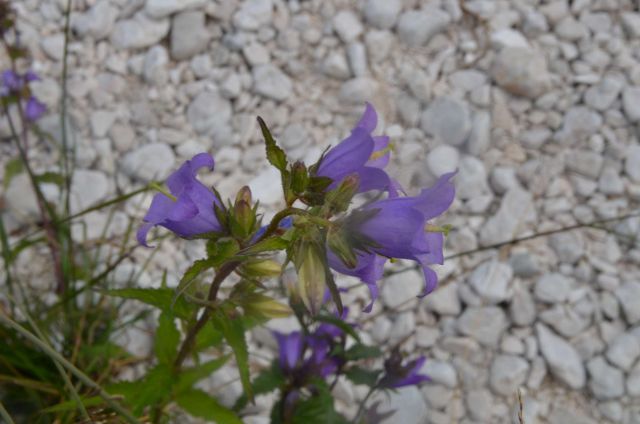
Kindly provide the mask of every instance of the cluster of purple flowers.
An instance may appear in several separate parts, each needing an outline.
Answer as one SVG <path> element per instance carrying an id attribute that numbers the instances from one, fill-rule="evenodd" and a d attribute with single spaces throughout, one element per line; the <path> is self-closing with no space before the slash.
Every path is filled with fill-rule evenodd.
<path id="1" fill-rule="evenodd" d="M 15 96 L 19 99 L 26 95 L 26 102 L 23 109 L 25 118 L 32 122 L 40 118 L 46 111 L 46 106 L 26 90 L 28 83 L 40 79 L 33 71 L 28 71 L 22 75 L 12 70 L 4 70 L 1 75 L 0 98 L 7 98 L 11 96 Z"/>
<path id="2" fill-rule="evenodd" d="M 443 232 L 432 229 L 429 222 L 447 210 L 453 201 L 455 190 L 451 180 L 455 172 L 442 175 L 432 187 L 424 189 L 416 196 L 401 195 L 403 188 L 383 170 L 389 161 L 389 137 L 372 135 L 377 125 L 377 114 L 371 105 L 367 103 L 365 112 L 349 136 L 327 152 L 315 169 L 315 175 L 329 178 L 333 181 L 325 190 L 330 191 L 339 185 L 345 178 L 355 176 L 358 184 L 357 193 L 376 190 L 388 193 L 387 198 L 371 202 L 336 221 L 346 239 L 368 241 L 352 246 L 356 261 L 348 264 L 328 245 L 327 260 L 330 267 L 337 272 L 358 278 L 368 286 L 371 296 L 371 301 L 364 310 L 369 312 L 378 295 L 377 281 L 382 278 L 384 265 L 389 258 L 410 259 L 420 264 L 424 277 L 424 289 L 420 296 L 430 293 L 437 286 L 437 276 L 430 265 L 443 263 Z M 221 231 L 221 225 L 214 211 L 214 205 L 220 205 L 220 198 L 196 179 L 198 169 L 206 167 L 213 171 L 214 161 L 210 154 L 202 153 L 183 164 L 181 168 L 169 177 L 167 184 L 171 194 L 156 193 L 145 219 L 145 223 L 138 232 L 138 241 L 146 246 L 147 233 L 153 226 L 160 225 L 185 238 Z"/>

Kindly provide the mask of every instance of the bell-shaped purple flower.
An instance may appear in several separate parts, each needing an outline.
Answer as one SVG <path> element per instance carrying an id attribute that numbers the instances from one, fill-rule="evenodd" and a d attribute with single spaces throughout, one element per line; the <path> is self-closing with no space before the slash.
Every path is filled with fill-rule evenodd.
<path id="1" fill-rule="evenodd" d="M 22 88 L 23 84 L 23 79 L 17 73 L 12 70 L 4 70 L 1 76 L 2 84 L 3 92 L 2 90 L 3 95 L 7 95 L 11 92 L 17 92 Z"/>
<path id="2" fill-rule="evenodd" d="M 35 121 L 41 117 L 45 113 L 47 109 L 45 105 L 33 96 L 30 96 L 25 106 L 25 118 L 31 122 Z"/>
<path id="3" fill-rule="evenodd" d="M 377 124 L 377 113 L 371 104 L 367 103 L 365 111 L 358 123 L 349 136 L 327 152 L 320 162 L 315 175 L 331 178 L 333 181 L 328 190 L 335 188 L 347 176 L 357 174 L 359 178 L 358 192 L 365 192 L 371 190 L 386 190 L 395 195 L 396 191 L 396 184 L 383 169 L 389 161 L 389 153 L 388 149 L 389 141 L 389 136 L 371 136 Z"/>
<path id="4" fill-rule="evenodd" d="M 274 332 L 274 336 L 275 336 L 279 346 L 279 367 L 285 372 L 292 372 L 296 367 L 299 361 L 301 360 L 304 346 L 303 343 L 303 338 L 300 332 L 296 331 L 288 334 Z"/>
<path id="5" fill-rule="evenodd" d="M 455 189 L 450 180 L 456 173 L 443 174 L 433 187 L 423 190 L 418 196 L 406 197 L 392 197 L 371 203 L 363 207 L 360 215 L 368 217 L 362 222 L 353 222 L 344 230 L 355 232 L 354 236 L 362 239 L 369 240 L 371 245 L 364 250 L 357 250 L 357 265 L 350 269 L 334 254 L 330 252 L 328 256 L 329 264 L 335 271 L 360 278 L 369 287 L 372 301 L 364 310 L 369 312 L 377 296 L 376 281 L 382 277 L 382 269 L 386 258 L 394 258 L 416 260 L 422 267 L 426 286 L 420 296 L 424 296 L 432 291 L 437 285 L 437 275 L 428 265 L 443 263 L 443 233 L 436 231 L 428 231 L 428 222 L 448 209 L 454 199 Z"/>
<path id="6" fill-rule="evenodd" d="M 148 247 L 146 241 L 149 230 L 156 225 L 162 226 L 182 237 L 188 238 L 209 233 L 221 232 L 222 228 L 214 212 L 214 204 L 221 205 L 220 201 L 214 193 L 196 179 L 198 169 L 205 167 L 213 171 L 214 165 L 214 160 L 212 156 L 206 153 L 201 153 L 186 162 L 168 178 L 166 183 L 173 198 L 161 193 L 156 194 L 144 219 L 145 224 L 137 231 L 137 238 L 139 243 Z"/>

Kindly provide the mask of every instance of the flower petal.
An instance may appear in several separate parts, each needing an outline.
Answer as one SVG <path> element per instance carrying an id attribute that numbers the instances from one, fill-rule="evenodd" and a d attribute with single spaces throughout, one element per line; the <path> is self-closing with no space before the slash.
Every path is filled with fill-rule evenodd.
<path id="1" fill-rule="evenodd" d="M 438 278 L 436 273 L 426 264 L 421 264 L 424 277 L 425 281 L 424 291 L 417 296 L 421 298 L 425 296 L 432 292 L 437 286 L 438 282 Z"/>
<path id="2" fill-rule="evenodd" d="M 187 196 L 182 195 L 174 202 L 172 207 L 168 214 L 167 219 L 174 221 L 184 221 L 190 219 L 194 217 L 198 214 L 198 208 L 191 198 Z"/>
<path id="3" fill-rule="evenodd" d="M 356 127 L 349 136 L 325 155 L 320 164 L 317 171 L 317 175 L 332 178 L 335 182 L 331 185 L 337 185 L 344 176 L 349 175 L 360 170 L 368 160 L 373 150 L 373 140 L 367 131 L 361 128 Z"/>
<path id="4" fill-rule="evenodd" d="M 357 124 L 357 127 L 361 128 L 370 133 L 376 128 L 378 119 L 377 114 L 373 106 L 368 102 L 366 102 L 365 110 L 362 116 Z"/>
<path id="5" fill-rule="evenodd" d="M 136 236 L 138 243 L 145 247 L 152 247 L 147 244 L 147 237 L 148 233 L 155 225 L 156 224 L 148 223 L 144 223 L 138 230 Z"/>
<path id="6" fill-rule="evenodd" d="M 190 160 L 186 161 L 177 171 L 170 175 L 166 182 L 172 194 L 179 196 L 186 186 L 197 182 L 196 177 L 197 173 L 200 168 L 207 167 L 213 171 L 214 165 L 214 159 L 209 153 L 201 153 L 196 155 Z"/>
<path id="7" fill-rule="evenodd" d="M 146 222 L 154 224 L 158 224 L 166 219 L 170 214 L 172 209 L 175 202 L 162 193 L 157 193 L 153 198 L 151 204 L 148 211 L 143 220 Z"/>
<path id="8" fill-rule="evenodd" d="M 358 172 L 359 182 L 358 192 L 360 193 L 372 190 L 378 190 L 382 191 L 387 190 L 391 187 L 391 181 L 387 173 L 381 169 L 374 167 L 365 166 Z"/>
<path id="9" fill-rule="evenodd" d="M 455 197 L 455 187 L 450 181 L 451 178 L 456 175 L 457 171 L 442 175 L 432 187 L 422 190 L 419 196 L 415 197 L 416 201 L 414 207 L 419 210 L 424 214 L 425 221 L 440 215 L 450 207 Z"/>

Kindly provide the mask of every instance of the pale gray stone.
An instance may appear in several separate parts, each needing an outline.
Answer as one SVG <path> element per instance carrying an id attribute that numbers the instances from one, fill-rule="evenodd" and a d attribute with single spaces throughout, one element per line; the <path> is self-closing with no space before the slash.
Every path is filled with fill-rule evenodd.
<path id="1" fill-rule="evenodd" d="M 562 382 L 566 384 L 573 389 L 578 390 L 584 387 L 586 382 L 586 373 L 579 354 L 573 346 L 555 334 L 545 326 L 537 323 L 536 328 L 540 350 L 547 363 L 552 374 Z"/>
<path id="2" fill-rule="evenodd" d="M 599 356 L 592 359 L 587 363 L 587 367 L 590 377 L 589 388 L 596 398 L 602 400 L 606 400 L 621 397 L 625 391 L 625 385 L 624 374 L 618 369 L 608 364 L 603 357 Z"/>
<path id="3" fill-rule="evenodd" d="M 427 156 L 427 164 L 433 175 L 438 176 L 442 175 L 446 173 L 455 171 L 458 167 L 460 156 L 457 149 L 448 145 L 439 145 L 432 149 Z"/>
<path id="4" fill-rule="evenodd" d="M 491 306 L 487 307 L 468 307 L 458 319 L 457 324 L 458 330 L 464 335 L 466 335 L 476 340 L 481 344 L 490 347 L 497 347 L 501 335 L 508 326 L 508 322 L 504 311 L 498 307 Z"/>
<path id="5" fill-rule="evenodd" d="M 453 97 L 440 97 L 431 102 L 422 115 L 421 122 L 421 128 L 428 134 L 432 135 L 445 143 L 457 146 L 462 144 L 467 138 L 471 129 L 471 119 L 468 105 L 454 98 Z"/>
<path id="6" fill-rule="evenodd" d="M 514 47 L 529 48 L 530 45 L 524 35 L 518 31 L 510 28 L 502 28 L 491 33 L 490 38 L 493 46 L 498 50 L 507 47 Z"/>
<path id="7" fill-rule="evenodd" d="M 634 144 L 628 147 L 626 154 L 625 165 L 625 172 L 632 180 L 636 182 L 640 182 L 640 145 Z"/>
<path id="8" fill-rule="evenodd" d="M 635 324 L 640 322 L 640 283 L 636 281 L 628 281 L 614 291 L 622 307 L 626 319 L 629 324 Z"/>
<path id="9" fill-rule="evenodd" d="M 40 44 L 45 53 L 49 58 L 53 60 L 58 61 L 62 60 L 64 53 L 64 34 L 55 34 L 50 36 L 43 38 Z"/>
<path id="10" fill-rule="evenodd" d="M 515 168 L 504 166 L 498 166 L 493 168 L 490 176 L 490 180 L 491 186 L 494 192 L 498 194 L 503 194 L 510 189 L 516 187 L 520 187 Z"/>
<path id="11" fill-rule="evenodd" d="M 640 341 L 639 337 L 631 333 L 623 333 L 614 339 L 612 343 L 610 343 L 606 353 L 606 358 L 613 364 L 622 370 L 629 371 L 639 356 L 640 358 Z"/>
<path id="12" fill-rule="evenodd" d="M 205 26 L 205 16 L 203 12 L 199 11 L 184 11 L 174 16 L 172 20 L 170 46 L 171 57 L 176 60 L 183 60 L 188 59 L 204 50 L 207 46 L 209 39 L 208 31 Z"/>
<path id="13" fill-rule="evenodd" d="M 624 85 L 620 79 L 611 77 L 608 77 L 603 79 L 601 83 L 591 86 L 585 93 L 584 100 L 587 105 L 599 111 L 605 111 L 609 109 L 620 93 Z"/>
<path id="14" fill-rule="evenodd" d="M 242 51 L 245 58 L 251 67 L 259 65 L 263 65 L 269 63 L 270 59 L 270 54 L 268 49 L 262 44 L 258 42 L 251 42 L 243 47 Z"/>
<path id="15" fill-rule="evenodd" d="M 640 361 L 628 375 L 626 383 L 626 389 L 629 396 L 640 396 Z"/>
<path id="16" fill-rule="evenodd" d="M 457 373 L 454 367 L 448 362 L 436 360 L 427 360 L 421 370 L 421 371 L 428 375 L 434 383 L 441 384 L 449 388 L 455 388 L 457 384 Z"/>
<path id="17" fill-rule="evenodd" d="M 513 94 L 532 98 L 536 98 L 545 92 L 550 88 L 550 78 L 545 57 L 541 52 L 530 48 L 514 47 L 507 47 L 500 51 L 494 60 L 491 70 L 491 74 L 498 85 Z"/>
<path id="18" fill-rule="evenodd" d="M 364 7 L 364 14 L 367 22 L 376 27 L 382 29 L 391 29 L 395 24 L 399 14 L 402 9 L 402 0 L 368 0 Z"/>
<path id="19" fill-rule="evenodd" d="M 114 112 L 103 110 L 97 110 L 91 113 L 90 120 L 91 131 L 93 136 L 99 138 L 105 137 L 116 119 L 116 115 Z"/>
<path id="20" fill-rule="evenodd" d="M 513 274 L 511 267 L 507 264 L 496 260 L 491 260 L 483 263 L 475 269 L 469 278 L 469 284 L 484 300 L 490 303 L 495 304 L 505 301 L 511 298 L 512 294 L 511 286 Z"/>
<path id="21" fill-rule="evenodd" d="M 461 311 L 461 303 L 457 292 L 458 288 L 456 283 L 449 283 L 438 288 L 423 300 L 423 303 L 426 309 L 437 313 L 441 315 L 452 315 L 457 316 Z"/>
<path id="22" fill-rule="evenodd" d="M 515 187 L 508 190 L 503 198 L 497 213 L 490 217 L 486 224 L 480 229 L 480 243 L 484 246 L 511 240 L 521 231 L 523 224 L 535 214 L 532 197 L 530 193 L 518 187 Z"/>
<path id="23" fill-rule="evenodd" d="M 620 402 L 614 401 L 606 401 L 608 402 L 603 402 L 598 405 L 598 409 L 603 415 L 605 417 L 614 422 L 618 422 L 622 421 L 624 415 L 624 411 L 623 407 Z"/>
<path id="24" fill-rule="evenodd" d="M 353 42 L 348 45 L 347 50 L 347 54 L 352 72 L 355 77 L 360 77 L 364 76 L 368 74 L 367 55 L 365 47 L 363 43 L 357 42 Z"/>
<path id="25" fill-rule="evenodd" d="M 339 51 L 331 51 L 325 58 L 322 64 L 322 69 L 323 73 L 331 77 L 343 80 L 345 80 L 351 77 L 351 73 L 348 62 L 346 56 L 343 52 Z"/>
<path id="26" fill-rule="evenodd" d="M 74 171 L 71 186 L 71 207 L 73 214 L 94 205 L 107 196 L 109 189 L 109 181 L 107 177 L 103 172 L 94 170 L 79 169 Z"/>
<path id="27" fill-rule="evenodd" d="M 364 102 L 368 101 L 374 97 L 378 88 L 377 82 L 373 79 L 366 77 L 357 77 L 344 82 L 341 87 L 339 96 L 341 100 L 353 104 L 361 105 Z"/>
<path id="28" fill-rule="evenodd" d="M 530 292 L 524 287 L 517 287 L 514 291 L 509 310 L 511 318 L 514 324 L 521 326 L 526 326 L 530 325 L 535 321 L 536 315 L 536 307 Z"/>
<path id="29" fill-rule="evenodd" d="M 401 14 L 397 26 L 397 32 L 401 41 L 411 46 L 418 46 L 423 45 L 429 41 L 432 37 L 446 28 L 450 22 L 450 18 L 448 14 L 442 10 L 436 7 L 425 7 L 424 9 L 407 11 Z"/>
<path id="30" fill-rule="evenodd" d="M 170 171 L 174 168 L 175 160 L 175 155 L 170 147 L 165 144 L 159 143 L 152 143 L 143 146 L 125 155 L 122 161 L 122 169 L 129 177 L 138 179 L 145 182 L 150 182 L 156 180 L 161 180 L 167 176 Z"/>
<path id="31" fill-rule="evenodd" d="M 389 394 L 380 392 L 372 398 L 372 403 L 380 401 L 379 413 L 395 411 L 393 415 L 380 421 L 380 424 L 392 424 L 400 422 L 404 423 L 419 422 L 426 422 L 431 413 L 429 410 L 425 400 L 419 389 L 415 386 L 407 386 L 388 393 Z"/>
<path id="32" fill-rule="evenodd" d="M 640 121 L 640 86 L 635 86 L 631 87 L 626 87 L 622 92 L 622 101 L 623 107 L 625 114 L 629 120 L 634 123 Z"/>
<path id="33" fill-rule="evenodd" d="M 232 108 L 230 102 L 220 96 L 216 93 L 208 91 L 203 91 L 191 102 L 187 110 L 187 118 L 190 124 L 196 133 L 203 135 L 221 136 L 229 131 L 229 123 L 232 112 Z"/>
<path id="34" fill-rule="evenodd" d="M 164 46 L 160 45 L 157 45 L 150 48 L 145 55 L 143 69 L 143 76 L 146 82 L 157 85 L 162 85 L 167 83 L 169 76 L 167 70 L 167 66 L 169 62 L 169 54 Z"/>
<path id="35" fill-rule="evenodd" d="M 407 302 L 408 300 L 413 299 L 423 290 L 424 285 L 424 281 L 421 274 L 413 270 L 388 276 L 388 281 L 381 287 L 381 301 L 388 307 L 394 309 Z"/>
<path id="36" fill-rule="evenodd" d="M 479 422 L 489 422 L 493 412 L 492 405 L 495 403 L 491 392 L 485 389 L 476 389 L 468 392 L 465 397 L 467 408 L 469 413 L 473 419 Z"/>
<path id="37" fill-rule="evenodd" d="M 571 16 L 568 16 L 560 21 L 555 28 L 555 32 L 559 37 L 569 41 L 578 41 L 584 38 L 588 37 L 589 33 L 585 25 Z"/>
<path id="38" fill-rule="evenodd" d="M 598 181 L 598 187 L 599 191 L 605 194 L 610 195 L 619 195 L 624 193 L 625 186 L 624 181 L 621 177 L 617 170 L 611 167 L 605 167 L 601 173 L 600 177 Z"/>
<path id="39" fill-rule="evenodd" d="M 459 171 L 456 177 L 456 196 L 463 200 L 470 199 L 489 192 L 486 172 L 483 162 L 476 158 L 471 156 L 464 156 L 460 161 Z"/>
<path id="40" fill-rule="evenodd" d="M 640 13 L 634 12 L 626 11 L 621 14 L 621 21 L 624 28 L 630 37 L 639 38 L 640 36 Z"/>
<path id="41" fill-rule="evenodd" d="M 590 321 L 582 315 L 578 313 L 575 309 L 567 305 L 557 304 L 549 309 L 542 311 L 539 315 L 540 320 L 554 328 L 557 332 L 566 337 L 569 338 L 577 335 L 586 329 L 589 325 Z"/>
<path id="42" fill-rule="evenodd" d="M 249 0 L 242 2 L 241 6 L 233 16 L 233 23 L 235 27 L 242 30 L 253 31 L 257 30 L 261 27 L 271 22 L 273 13 L 273 5 L 272 0 Z"/>
<path id="43" fill-rule="evenodd" d="M 474 112 L 470 135 L 467 143 L 467 147 L 470 154 L 478 156 L 485 152 L 490 147 L 491 141 L 491 114 L 487 111 L 482 111 Z"/>
<path id="44" fill-rule="evenodd" d="M 109 36 L 113 29 L 119 13 L 118 9 L 113 6 L 109 0 L 99 0 L 86 12 L 82 14 L 71 14 L 71 27 L 78 35 L 83 36 L 89 35 L 96 40 L 99 40 Z"/>
<path id="45" fill-rule="evenodd" d="M 490 385 L 495 393 L 505 396 L 512 396 L 516 394 L 519 387 L 523 385 L 527 377 L 529 369 L 529 365 L 527 361 L 520 356 L 510 355 L 501 355 L 495 356 L 490 368 Z"/>
<path id="46" fill-rule="evenodd" d="M 340 38 L 345 43 L 349 43 L 353 41 L 362 34 L 364 28 L 358 16 L 352 10 L 343 10 L 334 15 L 333 22 L 334 29 Z"/>
<path id="47" fill-rule="evenodd" d="M 291 79 L 279 68 L 272 64 L 266 64 L 255 67 L 252 72 L 253 76 L 253 91 L 260 95 L 274 100 L 281 101 L 285 100 L 292 94 L 293 86 Z"/>
<path id="48" fill-rule="evenodd" d="M 117 21 L 111 35 L 111 41 L 117 49 L 138 49 L 154 45 L 164 38 L 169 33 L 170 23 L 168 19 L 156 20 L 152 20 L 143 13 L 137 13 L 130 19 Z"/>
<path id="49" fill-rule="evenodd" d="M 598 113 L 584 106 L 576 106 L 570 108 L 564 116 L 563 126 L 556 136 L 558 140 L 564 142 L 572 144 L 586 141 L 590 136 L 600 130 L 602 123 L 602 116 Z"/>
<path id="50" fill-rule="evenodd" d="M 570 151 L 566 163 L 569 170 L 576 172 L 582 175 L 596 180 L 599 177 L 604 160 L 601 154 L 588 150 L 580 149 Z"/>
<path id="51" fill-rule="evenodd" d="M 542 276 L 537 280 L 534 291 L 536 299 L 542 302 L 551 303 L 555 303 L 564 302 L 568 298 L 571 288 L 571 281 L 563 275 L 559 273 L 550 273 Z"/>
<path id="52" fill-rule="evenodd" d="M 147 0 L 145 4 L 145 12 L 151 17 L 155 19 L 163 18 L 173 14 L 179 12 L 189 9 L 193 9 L 205 6 L 208 0 Z"/>
<path id="53" fill-rule="evenodd" d="M 421 387 L 421 391 L 424 396 L 431 407 L 439 409 L 445 407 L 451 400 L 453 396 L 453 390 L 442 385 L 438 384 L 426 384 Z"/>

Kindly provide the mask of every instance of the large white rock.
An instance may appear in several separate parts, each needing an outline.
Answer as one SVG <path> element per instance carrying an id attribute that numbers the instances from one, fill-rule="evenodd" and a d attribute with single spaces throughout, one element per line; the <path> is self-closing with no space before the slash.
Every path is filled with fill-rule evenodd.
<path id="1" fill-rule="evenodd" d="M 145 13 L 137 13 L 133 18 L 120 21 L 117 22 L 111 36 L 111 41 L 116 48 L 121 49 L 138 49 L 154 45 L 164 38 L 169 33 L 170 23 L 168 19 L 157 20 L 153 20 L 147 17 Z"/>
<path id="2" fill-rule="evenodd" d="M 174 167 L 175 161 L 175 156 L 172 149 L 164 143 L 152 143 L 143 146 L 125 155 L 122 161 L 122 169 L 129 177 L 138 179 L 147 182 L 164 179 Z"/>
<path id="3" fill-rule="evenodd" d="M 537 324 L 536 329 L 538 340 L 538 344 L 543 356 L 547 363 L 552 374 L 562 382 L 566 384 L 573 389 L 578 390 L 583 388 L 586 383 L 586 375 L 584 366 L 578 353 L 574 347 L 566 341 L 556 335 L 543 324 Z"/>
<path id="4" fill-rule="evenodd" d="M 147 0 L 145 6 L 145 12 L 151 17 L 155 19 L 163 18 L 180 11 L 202 7 L 207 3 L 207 0 Z"/>

